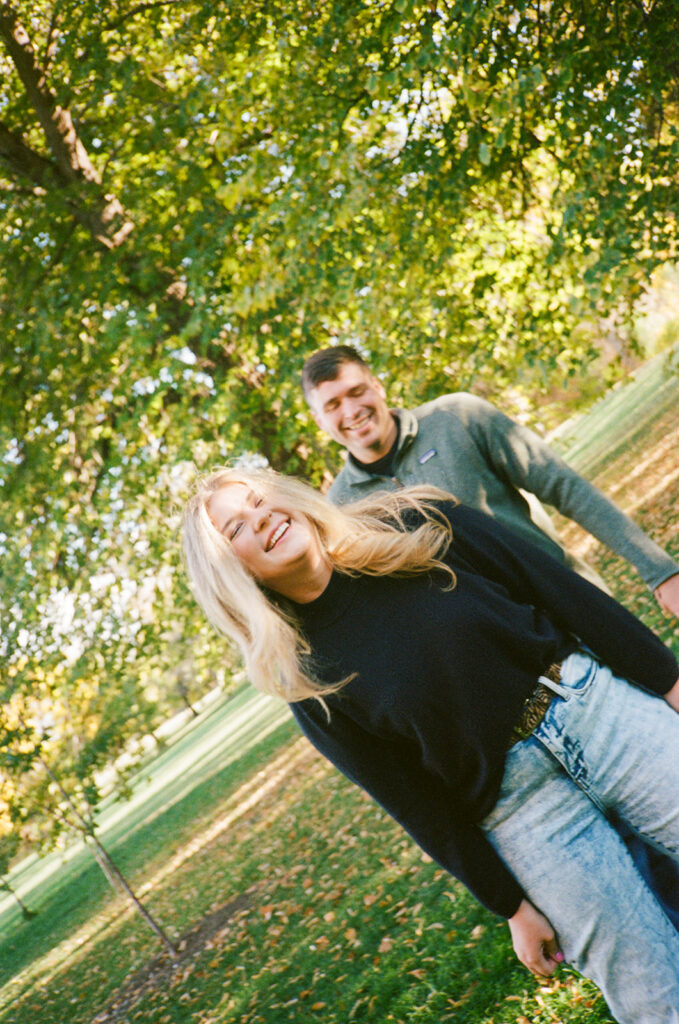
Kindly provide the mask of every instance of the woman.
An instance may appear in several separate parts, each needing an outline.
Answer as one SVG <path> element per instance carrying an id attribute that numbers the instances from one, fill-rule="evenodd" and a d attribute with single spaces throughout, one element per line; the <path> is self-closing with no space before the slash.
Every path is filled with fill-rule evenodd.
<path id="1" fill-rule="evenodd" d="M 641 623 L 608 596 L 486 516 L 426 488 L 376 496 L 357 505 L 335 508 L 305 484 L 264 471 L 222 470 L 202 482 L 187 507 L 184 528 L 185 557 L 194 593 L 216 628 L 239 643 L 254 685 L 289 701 L 298 723 L 317 748 L 385 807 L 432 857 L 458 877 L 489 909 L 507 918 L 518 957 L 537 974 L 548 976 L 564 957 L 599 984 L 620 1024 L 679 1023 L 679 938 L 636 870 L 606 815 L 616 813 L 653 843 L 679 861 L 679 667 L 672 653 Z"/>

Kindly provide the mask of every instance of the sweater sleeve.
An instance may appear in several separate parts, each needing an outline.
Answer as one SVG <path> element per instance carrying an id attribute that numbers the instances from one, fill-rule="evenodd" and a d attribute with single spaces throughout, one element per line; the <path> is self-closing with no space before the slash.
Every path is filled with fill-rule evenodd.
<path id="1" fill-rule="evenodd" d="M 465 564 L 486 577 L 502 584 L 513 599 L 540 608 L 553 623 L 576 637 L 617 674 L 646 690 L 662 695 L 669 691 L 679 676 L 679 666 L 673 652 L 648 628 L 614 599 L 531 543 L 524 540 L 489 516 L 459 504 L 445 509 L 454 532 L 449 556 L 452 565 Z"/>
<path id="2" fill-rule="evenodd" d="M 486 463 L 499 475 L 517 488 L 523 489 L 577 523 L 593 536 L 632 564 L 650 588 L 654 589 L 671 576 L 679 573 L 679 566 L 626 515 L 597 488 L 577 473 L 551 448 L 532 431 L 516 423 L 491 404 L 475 396 L 466 395 L 465 409 L 467 426 Z"/>
<path id="3" fill-rule="evenodd" d="M 369 731 L 338 707 L 341 701 L 333 701 L 329 722 L 320 704 L 313 699 L 290 704 L 293 715 L 310 742 L 348 778 L 375 799 L 435 861 L 457 878 L 492 912 L 507 918 L 514 914 L 524 896 L 523 890 L 478 826 L 465 821 L 462 815 L 456 813 L 453 796 L 441 778 L 426 770 L 415 746 L 396 734 L 388 737 Z"/>

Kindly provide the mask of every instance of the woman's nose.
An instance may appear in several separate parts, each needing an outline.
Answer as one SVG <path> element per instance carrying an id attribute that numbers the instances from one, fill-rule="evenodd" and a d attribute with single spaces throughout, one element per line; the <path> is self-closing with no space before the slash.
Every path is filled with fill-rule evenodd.
<path id="1" fill-rule="evenodd" d="M 254 508 L 253 513 L 253 524 L 254 528 L 257 532 L 265 526 L 269 520 L 271 515 L 271 510 L 263 505 L 261 505 Z"/>

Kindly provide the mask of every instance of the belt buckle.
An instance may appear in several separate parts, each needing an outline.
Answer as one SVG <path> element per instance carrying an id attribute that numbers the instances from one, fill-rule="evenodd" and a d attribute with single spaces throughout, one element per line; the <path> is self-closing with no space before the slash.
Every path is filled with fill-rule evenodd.
<path id="1" fill-rule="evenodd" d="M 510 735 L 509 748 L 531 736 L 542 721 L 555 695 L 554 691 L 542 683 L 538 683 L 532 694 L 526 699 L 520 716 Z M 561 664 L 555 662 L 542 674 L 544 678 L 556 683 L 560 682 L 561 676 Z"/>

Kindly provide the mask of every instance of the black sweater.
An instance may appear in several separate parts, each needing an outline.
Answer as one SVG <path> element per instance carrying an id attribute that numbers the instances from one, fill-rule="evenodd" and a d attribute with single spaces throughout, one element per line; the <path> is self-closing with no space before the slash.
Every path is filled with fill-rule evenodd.
<path id="1" fill-rule="evenodd" d="M 454 539 L 445 558 L 457 576 L 456 588 L 444 591 L 442 576 L 393 577 L 348 576 L 335 572 L 323 594 L 312 603 L 293 606 L 311 647 L 315 676 L 330 683 L 358 673 L 340 692 L 327 698 L 330 722 L 317 700 L 304 700 L 291 706 L 300 727 L 320 752 L 382 804 L 427 853 L 458 878 L 492 911 L 509 918 L 518 908 L 524 892 L 477 826 L 497 801 L 509 738 L 526 697 L 534 690 L 539 674 L 577 648 L 576 637 L 618 674 L 659 695 L 668 691 L 679 677 L 679 667 L 671 651 L 635 617 L 607 595 L 489 517 L 465 506 L 441 505 L 453 528 Z"/>

